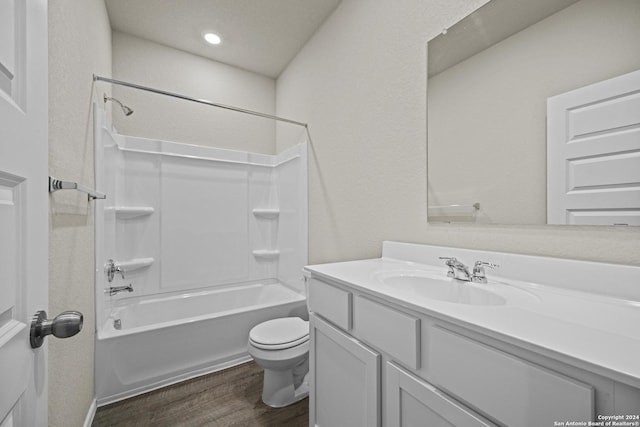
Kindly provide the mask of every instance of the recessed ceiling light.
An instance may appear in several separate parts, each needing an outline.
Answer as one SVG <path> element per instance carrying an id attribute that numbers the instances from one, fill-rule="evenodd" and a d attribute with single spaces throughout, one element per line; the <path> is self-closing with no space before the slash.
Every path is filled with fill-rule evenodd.
<path id="1" fill-rule="evenodd" d="M 204 35 L 204 39 L 209 43 L 215 45 L 217 45 L 221 43 L 221 38 L 217 34 L 211 33 L 207 33 Z"/>

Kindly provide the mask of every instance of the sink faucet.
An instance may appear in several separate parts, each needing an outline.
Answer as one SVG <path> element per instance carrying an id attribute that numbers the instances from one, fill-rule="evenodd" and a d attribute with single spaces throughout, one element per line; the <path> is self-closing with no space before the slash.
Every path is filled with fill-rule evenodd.
<path id="1" fill-rule="evenodd" d="M 439 259 L 446 260 L 445 265 L 449 266 L 449 271 L 447 272 L 447 276 L 459 280 L 468 282 L 472 280 L 472 276 L 467 266 L 458 260 L 454 257 L 439 257 Z"/>
<path id="2" fill-rule="evenodd" d="M 484 267 L 496 268 L 500 265 L 492 263 L 483 261 L 477 261 L 474 266 L 473 270 L 473 274 L 471 280 L 477 283 L 487 283 L 487 280 Z"/>

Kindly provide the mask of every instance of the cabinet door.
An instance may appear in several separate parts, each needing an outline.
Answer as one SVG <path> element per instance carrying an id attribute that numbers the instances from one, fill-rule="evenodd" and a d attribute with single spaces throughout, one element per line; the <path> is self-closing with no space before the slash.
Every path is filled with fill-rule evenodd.
<path id="1" fill-rule="evenodd" d="M 387 362 L 385 367 L 386 379 L 386 401 L 385 410 L 387 427 L 485 427 L 495 426 L 447 396 L 428 383 L 406 372 L 398 366 L 391 362 Z"/>
<path id="2" fill-rule="evenodd" d="M 310 317 L 310 369 L 311 379 L 310 402 L 310 425 L 321 427 L 375 427 L 380 425 L 380 399 L 379 395 L 380 379 L 380 355 L 366 347 L 353 338 L 341 332 L 312 313 Z"/>

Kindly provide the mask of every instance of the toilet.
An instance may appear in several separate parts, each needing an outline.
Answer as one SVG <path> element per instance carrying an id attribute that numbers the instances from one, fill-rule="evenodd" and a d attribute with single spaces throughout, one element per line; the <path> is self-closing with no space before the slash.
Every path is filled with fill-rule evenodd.
<path id="1" fill-rule="evenodd" d="M 258 365 L 264 369 L 264 383 L 262 395 L 262 399 L 265 404 L 275 408 L 288 406 L 306 397 L 309 392 L 308 376 L 309 366 L 309 322 L 297 317 L 286 317 L 266 321 L 257 325 L 251 329 L 249 336 L 248 351 Z"/>

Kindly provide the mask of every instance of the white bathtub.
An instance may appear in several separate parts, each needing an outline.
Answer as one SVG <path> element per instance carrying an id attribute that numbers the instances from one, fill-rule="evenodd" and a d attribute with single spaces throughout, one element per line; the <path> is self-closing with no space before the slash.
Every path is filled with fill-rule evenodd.
<path id="1" fill-rule="evenodd" d="M 105 324 L 98 328 L 96 346 L 96 392 L 98 405 L 107 404 L 180 381 L 241 363 L 251 359 L 247 352 L 247 342 L 250 329 L 258 323 L 277 317 L 296 316 L 306 317 L 305 297 L 276 281 L 256 284 L 246 284 L 170 296 L 152 297 L 136 300 L 120 300 L 112 310 Z M 120 330 L 113 326 L 119 319 Z"/>

